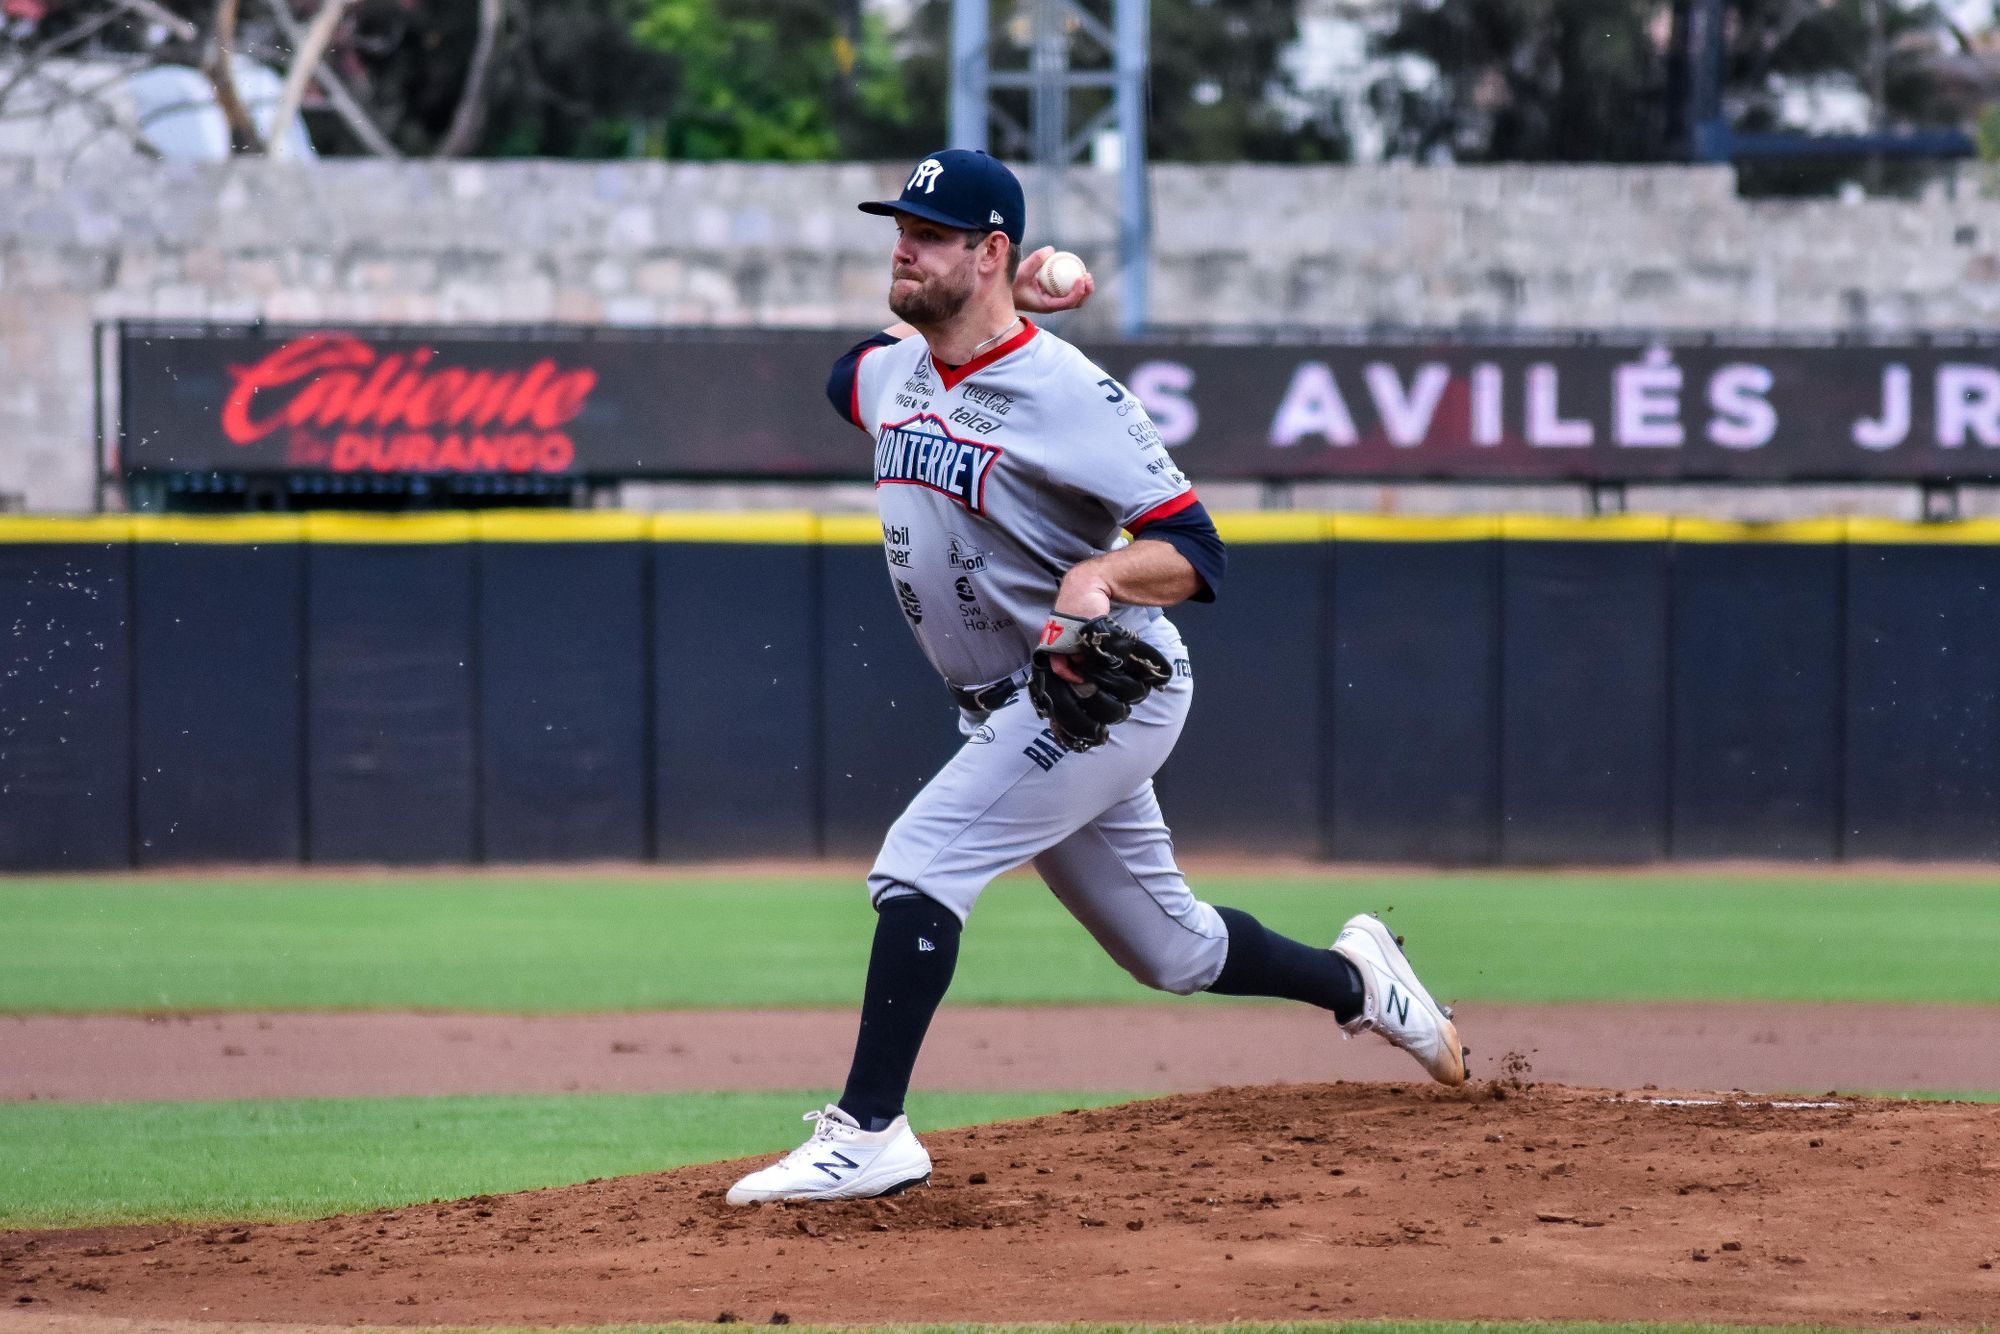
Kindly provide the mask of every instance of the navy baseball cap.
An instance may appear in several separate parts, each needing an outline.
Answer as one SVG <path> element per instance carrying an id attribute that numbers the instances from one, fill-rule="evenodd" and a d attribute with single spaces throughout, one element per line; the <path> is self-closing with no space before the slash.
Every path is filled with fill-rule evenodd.
<path id="1" fill-rule="evenodd" d="M 1025 228 L 1025 200 L 1021 184 L 1009 168 L 983 151 L 950 148 L 930 155 L 917 165 L 898 199 L 860 203 L 862 212 L 884 216 L 907 214 L 958 229 L 980 232 L 1001 231 L 1017 246 L 1022 242 Z"/>

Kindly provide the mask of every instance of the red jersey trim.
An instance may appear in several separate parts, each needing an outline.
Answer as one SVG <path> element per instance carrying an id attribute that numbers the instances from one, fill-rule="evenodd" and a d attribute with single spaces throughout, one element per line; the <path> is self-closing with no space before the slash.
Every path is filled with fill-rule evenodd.
<path id="1" fill-rule="evenodd" d="M 1199 502 L 1194 488 L 1190 489 L 1142 514 L 1123 526 L 1130 532 L 1135 534 L 1148 524 L 1184 511 Z"/>
<path id="2" fill-rule="evenodd" d="M 965 379 L 1026 345 L 1039 331 L 1032 321 L 1022 317 L 1022 329 L 1004 342 L 958 367 L 951 368 L 938 361 L 932 352 L 931 359 L 947 391 L 953 389 Z"/>
<path id="3" fill-rule="evenodd" d="M 880 349 L 880 344 L 866 349 L 856 358 L 854 378 L 850 394 L 850 421 L 866 433 L 873 435 L 862 419 L 859 395 L 859 389 L 863 364 L 868 354 Z"/>

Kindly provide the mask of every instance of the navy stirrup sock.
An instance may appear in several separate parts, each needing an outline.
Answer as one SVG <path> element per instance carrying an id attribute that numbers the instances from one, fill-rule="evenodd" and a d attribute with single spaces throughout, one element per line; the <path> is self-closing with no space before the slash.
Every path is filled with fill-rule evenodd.
<path id="1" fill-rule="evenodd" d="M 1331 1011 L 1339 1022 L 1348 1023 L 1361 1014 L 1364 1002 L 1361 980 L 1352 963 L 1329 949 L 1317 949 L 1269 930 L 1247 912 L 1220 906 L 1216 910 L 1228 929 L 1228 949 L 1224 966 L 1215 981 L 1206 989 L 1215 994 L 1277 997 L 1301 1001 Z"/>
<path id="2" fill-rule="evenodd" d="M 962 927 L 955 914 L 934 900 L 917 894 L 883 900 L 879 906 L 853 1062 L 838 1106 L 869 1132 L 884 1129 L 901 1113 L 915 1063 L 930 1022 L 953 977 Z"/>

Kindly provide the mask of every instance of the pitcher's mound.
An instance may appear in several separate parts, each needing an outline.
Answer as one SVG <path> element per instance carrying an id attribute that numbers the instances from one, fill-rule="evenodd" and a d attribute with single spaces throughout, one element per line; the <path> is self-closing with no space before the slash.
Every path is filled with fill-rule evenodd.
<path id="1" fill-rule="evenodd" d="M 2000 1107 L 1830 1097 L 1790 1102 L 1736 1095 L 1482 1085 L 1460 1092 L 1421 1086 L 1335 1084 L 1231 1089 L 925 1137 L 938 1166 L 932 1185 L 889 1201 L 735 1210 L 720 1195 L 747 1164 L 728 1164 L 287 1226 L 113 1229 L 0 1236 L 0 1299 L 13 1314 L 389 1324 L 571 1324 L 654 1320 L 828 1322 L 1347 1320 L 1365 1317 L 1528 1318 L 1866 1325 L 1981 1324 L 2000 1307 Z"/>

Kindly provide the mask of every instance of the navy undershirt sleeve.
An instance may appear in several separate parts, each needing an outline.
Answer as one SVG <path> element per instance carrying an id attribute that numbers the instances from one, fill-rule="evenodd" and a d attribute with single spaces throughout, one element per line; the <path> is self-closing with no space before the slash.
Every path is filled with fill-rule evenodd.
<path id="1" fill-rule="evenodd" d="M 1214 602 L 1224 577 L 1227 563 L 1225 547 L 1210 517 L 1201 503 L 1197 501 L 1179 512 L 1152 521 L 1133 534 L 1134 538 L 1163 541 L 1171 545 L 1186 558 L 1204 585 L 1190 600 L 1200 602 Z"/>
<path id="2" fill-rule="evenodd" d="M 892 345 L 899 340 L 884 332 L 879 332 L 858 343 L 835 362 L 826 385 L 827 397 L 837 413 L 851 424 L 865 428 L 857 418 L 854 409 L 860 362 L 865 353 L 874 348 Z"/>

